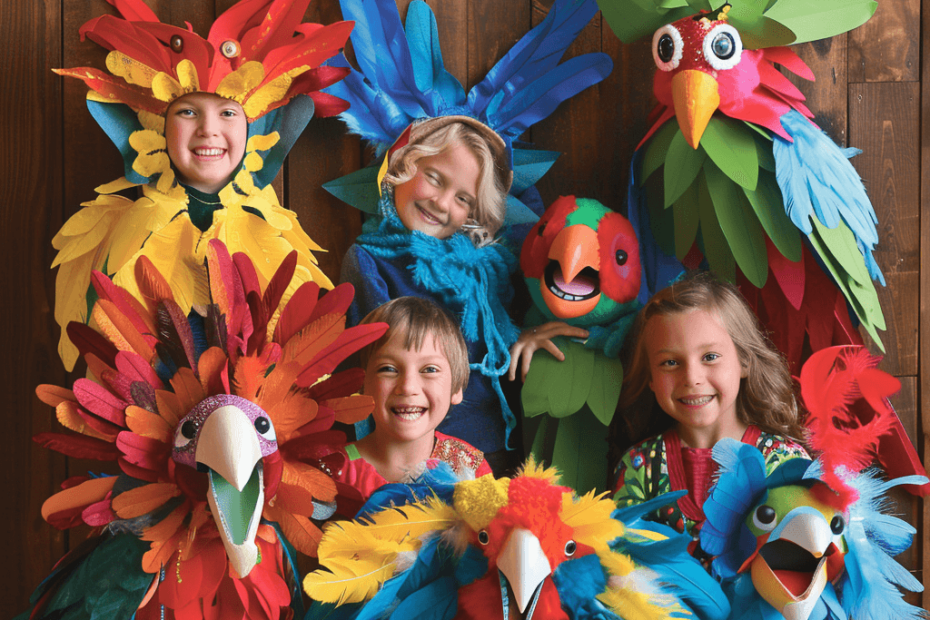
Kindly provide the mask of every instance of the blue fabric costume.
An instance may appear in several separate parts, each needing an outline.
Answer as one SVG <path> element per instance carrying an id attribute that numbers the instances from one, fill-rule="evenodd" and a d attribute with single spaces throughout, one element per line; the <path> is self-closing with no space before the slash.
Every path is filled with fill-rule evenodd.
<path id="1" fill-rule="evenodd" d="M 355 286 L 356 295 L 347 314 L 350 323 L 355 324 L 371 311 L 391 299 L 408 295 L 428 298 L 458 317 L 466 340 L 472 373 L 461 404 L 453 406 L 437 430 L 466 441 L 486 453 L 504 450 L 507 436 L 516 423 L 500 391 L 499 377 L 509 368 L 509 348 L 517 339 L 519 331 L 508 318 L 508 307 L 513 295 L 510 278 L 517 265 L 516 257 L 500 242 L 476 248 L 468 236 L 459 232 L 446 239 L 439 239 L 405 228 L 397 215 L 390 188 L 386 188 L 379 204 L 380 219 L 376 231 L 361 235 L 344 257 L 341 280 Z"/>

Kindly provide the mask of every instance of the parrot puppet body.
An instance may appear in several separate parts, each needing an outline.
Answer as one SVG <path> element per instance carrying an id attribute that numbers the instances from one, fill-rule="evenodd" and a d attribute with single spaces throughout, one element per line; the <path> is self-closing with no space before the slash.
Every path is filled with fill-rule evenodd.
<path id="1" fill-rule="evenodd" d="M 720 475 L 703 508 L 707 519 L 701 531 L 701 547 L 716 557 L 711 567 L 732 600 L 733 618 L 744 620 L 822 620 L 922 618 L 925 613 L 903 601 L 898 588 L 921 592 L 921 583 L 893 559 L 911 545 L 916 530 L 904 521 L 888 514 L 886 492 L 899 484 L 926 484 L 926 476 L 909 476 L 883 482 L 874 471 L 864 471 L 880 436 L 890 429 L 889 417 L 894 415 L 886 399 L 899 387 L 896 379 L 874 368 L 877 360 L 860 347 L 833 347 L 816 352 L 805 365 L 801 375 L 802 395 L 811 415 L 811 446 L 822 454 L 817 462 L 799 458 L 786 461 L 766 477 L 764 461 L 756 450 L 725 438 L 714 447 L 713 458 L 720 466 Z M 865 425 L 850 411 L 857 403 L 875 412 Z"/>
<path id="2" fill-rule="evenodd" d="M 350 423 L 371 413 L 372 398 L 358 395 L 364 373 L 352 370 L 329 376 L 344 358 L 384 334 L 384 323 L 345 329 L 345 311 L 352 299 L 352 288 L 344 284 L 321 298 L 316 283 L 303 283 L 285 306 L 280 299 L 294 276 L 298 255 L 292 252 L 265 287 L 260 286 L 253 262 L 242 253 L 231 257 L 222 243 L 212 240 L 207 253 L 211 303 L 188 317 L 176 302 L 164 277 L 144 258 L 136 264 L 136 279 L 145 301 L 141 302 L 97 271 L 92 278 L 100 298 L 92 314 L 103 335 L 75 322 L 68 329 L 87 362 L 90 378 L 76 380 L 72 390 L 40 385 L 38 397 L 55 407 L 59 421 L 76 434 L 45 433 L 34 438 L 39 444 L 73 457 L 117 462 L 120 475 L 85 479 L 73 478 L 43 505 L 43 518 L 62 530 L 83 523 L 99 529 L 97 534 L 64 558 L 33 596 L 30 618 L 292 618 L 293 564 L 288 547 L 313 556 L 321 533 L 312 520 L 332 516 L 340 489 L 328 473 L 344 465 L 344 434 L 330 430 L 334 420 Z M 301 608 L 299 590 L 294 595 L 295 610 Z"/>
<path id="3" fill-rule="evenodd" d="M 737 283 L 796 372 L 806 345 L 815 351 L 835 344 L 862 343 L 851 322 L 847 305 L 880 347 L 878 331 L 886 327 L 873 280 L 885 283 L 872 251 L 878 241 L 876 216 L 860 179 L 847 158 L 857 151 L 838 147 L 812 122 L 802 94 L 777 67 L 813 81 L 813 73 L 795 53 L 782 45 L 829 37 L 860 25 L 874 13 L 876 3 L 870 0 L 813 3 L 782 0 L 771 2 L 679 0 L 652 3 L 600 0 L 607 19 L 625 43 L 645 35 L 644 27 L 630 27 L 628 11 L 651 13 L 646 21 L 653 28 L 654 92 L 659 103 L 633 168 L 630 215 L 643 244 L 657 244 L 661 251 L 648 253 L 655 261 L 646 267 L 649 294 L 665 286 L 662 264 L 697 268 L 703 261 L 724 278 Z"/>
<path id="4" fill-rule="evenodd" d="M 611 501 L 589 494 L 580 497 L 557 483 L 555 471 L 538 468 L 531 460 L 514 479 L 485 477 L 434 489 L 430 498 L 398 507 L 390 503 L 379 512 L 369 510 L 356 522 L 334 522 L 326 528 L 320 547 L 321 569 L 305 577 L 304 588 L 315 602 L 307 618 L 400 618 L 455 619 L 522 618 L 528 620 L 650 618 L 724 618 L 730 610 L 718 586 L 686 551 L 687 540 L 666 527 L 641 521 L 642 512 L 616 512 Z"/>
<path id="5" fill-rule="evenodd" d="M 524 434 L 535 458 L 550 464 L 560 470 L 562 482 L 582 493 L 595 489 L 605 490 L 606 431 L 616 409 L 623 377 L 623 368 L 617 357 L 627 332 L 640 306 L 637 299 L 641 284 L 639 245 L 629 220 L 594 200 L 567 196 L 555 201 L 528 233 L 523 245 L 520 264 L 534 305 L 524 323 L 526 329 L 550 321 L 560 321 L 587 329 L 591 335 L 583 344 L 561 336 L 554 340 L 567 359 L 560 362 L 544 351 L 535 353 L 522 392 Z"/>

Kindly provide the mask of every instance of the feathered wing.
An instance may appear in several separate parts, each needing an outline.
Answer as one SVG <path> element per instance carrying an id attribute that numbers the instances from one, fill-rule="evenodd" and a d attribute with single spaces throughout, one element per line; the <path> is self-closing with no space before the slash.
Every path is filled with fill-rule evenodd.
<path id="1" fill-rule="evenodd" d="M 908 523 L 889 514 L 887 493 L 890 489 L 903 484 L 919 485 L 928 482 L 925 476 L 911 476 L 883 482 L 876 472 L 867 472 L 851 478 L 850 483 L 858 492 L 859 498 L 850 508 L 850 523 L 846 538 L 849 548 L 846 557 L 846 570 L 841 579 L 841 604 L 850 618 L 891 618 L 916 619 L 928 617 L 927 612 L 904 601 L 901 589 L 921 593 L 924 588 L 920 582 L 893 557 L 909 548 L 916 532 Z"/>
<path id="2" fill-rule="evenodd" d="M 371 410 L 371 398 L 352 395 L 360 389 L 360 376 L 329 375 L 344 358 L 384 334 L 385 324 L 345 329 L 343 316 L 352 296 L 351 287 L 340 287 L 318 301 L 319 287 L 313 283 L 301 284 L 288 302 L 283 301 L 299 262 L 296 252 L 288 255 L 266 285 L 261 282 L 256 268 L 246 255 L 230 256 L 224 245 L 214 239 L 207 250 L 207 306 L 188 315 L 176 301 L 167 280 L 145 256 L 134 267 L 140 300 L 96 271 L 91 278 L 99 299 L 93 317 L 103 336 L 80 323 L 72 331 L 94 378 L 77 380 L 72 391 L 45 385 L 37 390 L 43 401 L 55 407 L 60 421 L 76 434 L 43 433 L 34 439 L 42 445 L 70 455 L 117 461 L 122 473 L 118 477 L 80 481 L 47 501 L 42 516 L 59 528 L 83 523 L 103 528 L 116 539 L 144 540 L 133 567 L 151 581 L 163 569 L 172 576 L 157 583 L 145 598 L 135 598 L 136 618 L 154 618 L 166 608 L 183 615 L 205 613 L 209 617 L 276 617 L 277 611 L 292 603 L 287 584 L 293 561 L 281 541 L 282 532 L 299 552 L 314 556 L 321 533 L 309 517 L 320 519 L 330 515 L 337 492 L 336 483 L 320 470 L 321 463 L 338 470 L 345 455 L 337 448 L 345 438 L 328 432 L 334 420 L 349 422 Z M 258 562 L 245 577 L 237 578 L 218 535 L 218 526 L 207 507 L 206 475 L 174 459 L 172 450 L 180 421 L 201 404 L 231 395 L 249 401 L 267 416 L 277 433 L 276 448 L 262 457 L 265 503 L 257 508 L 265 520 L 278 522 L 280 530 L 263 523 L 257 529 Z M 99 593 L 87 592 L 80 604 L 100 613 Z M 73 578 L 55 580 L 54 592 L 75 588 Z M 308 348 L 304 333 L 327 334 Z M 60 595 L 54 593 L 37 601 L 40 607 Z"/>

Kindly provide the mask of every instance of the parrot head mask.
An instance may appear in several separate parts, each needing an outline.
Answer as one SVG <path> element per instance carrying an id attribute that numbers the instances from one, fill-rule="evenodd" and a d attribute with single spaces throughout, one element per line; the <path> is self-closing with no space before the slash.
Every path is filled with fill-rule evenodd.
<path id="1" fill-rule="evenodd" d="M 535 306 L 550 320 L 559 320 L 582 327 L 610 323 L 622 315 L 635 300 L 640 288 L 641 272 L 638 241 L 631 225 L 623 216 L 610 210 L 595 200 L 566 196 L 555 201 L 527 235 L 521 253 L 520 263 Z"/>

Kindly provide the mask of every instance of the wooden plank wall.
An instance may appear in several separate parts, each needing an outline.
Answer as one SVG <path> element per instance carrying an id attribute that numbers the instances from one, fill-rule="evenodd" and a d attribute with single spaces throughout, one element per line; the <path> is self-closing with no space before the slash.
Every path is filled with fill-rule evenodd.
<path id="1" fill-rule="evenodd" d="M 33 396 L 38 383 L 69 384 L 56 353 L 58 331 L 52 317 L 53 273 L 47 269 L 54 255 L 49 242 L 63 221 L 93 196 L 93 187 L 120 176 L 121 165 L 114 148 L 85 111 L 83 84 L 52 75 L 51 67 L 103 66 L 104 50 L 78 39 L 77 30 L 88 19 L 113 10 L 102 0 L 4 0 L 0 9 L 0 39 L 6 41 L 0 103 L 0 170 L 0 267 L 5 295 L 0 305 L 4 333 L 0 359 L 5 440 L 0 455 L 0 496 L 5 505 L 0 512 L 0 535 L 7 553 L 0 569 L 0 618 L 22 611 L 29 594 L 69 545 L 68 535 L 51 529 L 39 516 L 40 504 L 66 478 L 88 468 L 33 446 L 30 436 L 53 428 L 53 412 Z M 921 10 L 920 0 L 881 0 L 876 15 L 863 29 L 823 42 L 800 46 L 799 52 L 818 76 L 818 82 L 801 84 L 820 125 L 840 144 L 858 147 L 865 152 L 854 160 L 877 209 L 881 242 L 877 256 L 889 284 L 880 294 L 888 322 L 884 368 L 902 379 L 903 390 L 895 402 L 911 436 L 926 456 L 930 441 L 930 391 L 919 388 L 930 383 L 930 342 L 930 287 L 930 268 L 921 270 L 920 255 L 930 253 L 930 189 L 919 181 L 930 176 L 930 84 L 920 67 L 930 67 L 930 29 L 930 10 Z M 597 15 L 568 53 L 606 51 L 615 61 L 614 73 L 603 83 L 581 95 L 531 131 L 528 138 L 541 147 L 565 153 L 539 186 L 546 203 L 565 193 L 591 197 L 622 210 L 631 155 L 645 129 L 645 118 L 652 107 L 651 78 L 654 69 L 648 42 L 625 46 L 617 40 Z M 285 204 L 296 211 L 313 238 L 331 251 L 322 258 L 323 270 L 337 279 L 342 255 L 360 230 L 360 216 L 322 191 L 319 184 L 357 169 L 367 158 L 357 139 L 345 137 L 342 125 L 334 119 L 316 119 L 299 140 L 276 187 Z M 447 68 L 470 88 L 522 34 L 544 17 L 552 0 L 428 0 L 435 9 Z M 198 32 L 205 35 L 214 16 L 229 7 L 233 0 L 146 0 L 163 21 L 177 25 L 189 20 Z M 930 504 L 904 497 L 900 509 L 918 528 L 918 542 L 902 561 L 921 578 L 930 571 Z M 306 18 L 328 24 L 340 17 L 337 0 L 314 0 Z M 410 0 L 397 1 L 403 11 Z"/>

